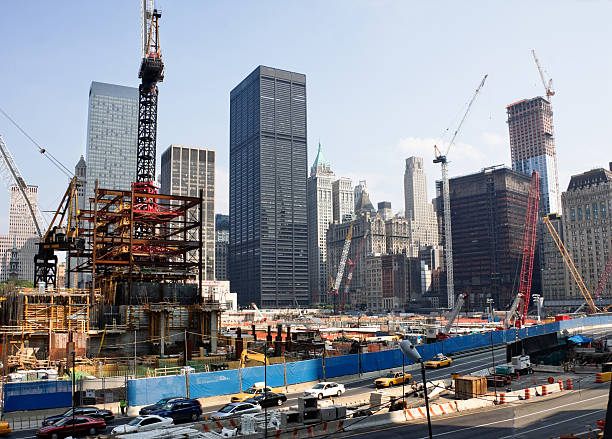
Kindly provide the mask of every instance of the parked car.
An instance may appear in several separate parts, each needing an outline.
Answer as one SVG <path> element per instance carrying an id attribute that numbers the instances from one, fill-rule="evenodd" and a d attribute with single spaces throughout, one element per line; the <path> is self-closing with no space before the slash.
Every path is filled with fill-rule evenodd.
<path id="1" fill-rule="evenodd" d="M 219 410 L 210 414 L 210 419 L 215 420 L 239 416 L 243 414 L 250 413 L 255 413 L 261 410 L 261 406 L 248 402 L 237 402 L 233 403 L 230 403 L 219 409 Z"/>
<path id="2" fill-rule="evenodd" d="M 323 397 L 340 396 L 345 393 L 345 389 L 344 385 L 333 382 L 321 382 L 310 388 L 305 390 L 304 393 L 305 396 L 315 396 L 319 399 L 322 399 Z"/>
<path id="3" fill-rule="evenodd" d="M 281 393 L 269 392 L 261 393 L 255 396 L 244 401 L 249 403 L 256 404 L 263 408 L 266 407 L 280 406 L 287 400 L 287 396 Z"/>
<path id="4" fill-rule="evenodd" d="M 202 415 L 202 410 L 200 402 L 196 399 L 187 399 L 185 398 L 177 401 L 172 401 L 165 404 L 158 410 L 154 411 L 152 414 L 159 416 L 172 418 L 174 422 L 185 420 L 190 420 L 195 422 Z"/>
<path id="5" fill-rule="evenodd" d="M 138 415 L 145 415 L 153 413 L 155 411 L 159 410 L 166 404 L 186 399 L 185 397 L 168 397 L 160 400 L 154 404 L 141 408 Z"/>
<path id="6" fill-rule="evenodd" d="M 8 422 L 0 422 L 0 435 L 8 435 L 12 431 Z"/>
<path id="7" fill-rule="evenodd" d="M 109 410 L 99 409 L 97 407 L 85 406 L 76 407 L 74 411 L 74 416 L 85 416 L 87 417 L 104 419 L 105 423 L 109 423 L 114 420 L 114 416 L 113 412 Z M 51 416 L 44 418 L 42 425 L 45 426 L 54 424 L 58 421 L 64 418 L 73 416 L 72 408 L 59 415 Z"/>
<path id="8" fill-rule="evenodd" d="M 424 365 L 427 368 L 438 368 L 442 367 L 449 366 L 452 364 L 452 359 L 442 354 L 438 354 L 435 356 L 430 360 L 425 362 Z"/>
<path id="9" fill-rule="evenodd" d="M 395 385 L 400 385 L 404 383 L 409 383 L 412 379 L 411 374 L 405 374 L 401 371 L 391 371 L 384 376 L 375 380 L 374 383 L 375 387 L 379 388 L 380 387 L 391 387 Z"/>
<path id="10" fill-rule="evenodd" d="M 128 423 L 123 425 L 117 426 L 112 429 L 112 434 L 117 434 L 138 432 L 151 430 L 163 427 L 167 427 L 174 424 L 173 418 L 167 418 L 155 415 L 142 415 L 144 416 L 139 416 L 133 419 Z"/>
<path id="11" fill-rule="evenodd" d="M 104 432 L 106 425 L 105 421 L 100 418 L 94 418 L 82 416 L 74 417 L 70 416 L 59 420 L 54 424 L 44 426 L 37 430 L 36 435 L 37 437 L 47 439 L 61 439 L 70 436 L 77 436 L 88 435 L 92 436 L 96 434 Z"/>
<path id="12" fill-rule="evenodd" d="M 231 397 L 231 402 L 241 402 L 260 394 L 264 394 L 264 391 L 269 392 L 273 389 L 269 387 L 265 387 L 263 382 L 257 382 L 252 386 L 250 387 L 243 392 L 239 394 L 235 395 Z"/>

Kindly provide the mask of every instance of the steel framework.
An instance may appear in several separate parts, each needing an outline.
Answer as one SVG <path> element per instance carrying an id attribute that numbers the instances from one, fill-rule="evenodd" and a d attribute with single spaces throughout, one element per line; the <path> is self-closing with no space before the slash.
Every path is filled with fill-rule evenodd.
<path id="1" fill-rule="evenodd" d="M 92 288 L 100 288 L 106 304 L 115 304 L 116 288 L 121 283 L 128 283 L 128 293 L 132 298 L 132 282 L 137 281 L 157 283 L 194 281 L 202 278 L 202 220 L 201 216 L 202 194 L 198 197 L 174 196 L 143 192 L 140 185 L 134 182 L 130 191 L 111 190 L 95 187 L 90 209 L 79 211 L 80 236 L 87 238 L 88 246 L 84 252 L 72 255 L 86 258 L 86 262 L 75 269 L 92 273 Z M 142 203 L 143 198 L 158 207 L 148 211 L 148 203 Z M 150 230 L 151 234 L 139 235 L 138 230 Z M 197 254 L 196 258 L 188 258 L 189 252 Z M 198 293 L 202 292 L 198 285 Z"/>

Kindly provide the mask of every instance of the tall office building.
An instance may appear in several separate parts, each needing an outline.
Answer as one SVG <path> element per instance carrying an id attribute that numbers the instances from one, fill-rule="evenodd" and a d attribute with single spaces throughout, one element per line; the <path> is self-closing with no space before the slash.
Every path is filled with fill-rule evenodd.
<path id="1" fill-rule="evenodd" d="M 571 177 L 567 191 L 562 194 L 562 201 L 563 213 L 562 218 L 564 242 L 589 291 L 594 293 L 604 272 L 606 264 L 612 251 L 612 162 L 609 170 L 601 168 L 591 170 Z M 575 282 L 566 269 L 565 271 L 566 299 L 579 299 L 582 303 L 582 296 Z M 609 298 L 612 294 L 612 284 L 609 279 L 602 292 L 602 297 Z"/>
<path id="2" fill-rule="evenodd" d="M 503 168 L 487 168 L 478 173 L 450 179 L 450 198 L 453 234 L 454 277 L 455 291 L 469 293 L 470 309 L 485 309 L 487 298 L 493 298 L 497 309 L 506 309 L 515 298 L 517 273 L 520 272 L 521 252 L 530 180 L 529 175 Z M 440 305 L 445 306 L 446 297 L 441 297 Z M 437 205 L 442 205 L 443 200 L 441 195 Z"/>
<path id="3" fill-rule="evenodd" d="M 354 195 L 352 182 L 351 178 L 341 177 L 332 183 L 333 213 L 333 222 L 340 223 L 352 219 L 354 212 Z"/>
<path id="4" fill-rule="evenodd" d="M 87 182 L 85 192 L 86 200 L 93 196 L 96 180 L 99 188 L 129 190 L 136 177 L 137 138 L 138 124 L 138 89 L 136 88 L 97 82 L 92 82 L 89 94 L 89 105 L 86 154 Z"/>
<path id="5" fill-rule="evenodd" d="M 417 256 L 419 247 L 429 245 L 437 245 L 439 241 L 437 216 L 432 203 L 429 202 L 427 198 L 426 175 L 424 169 L 423 158 L 419 157 L 410 157 L 406 159 L 406 166 L 404 176 L 405 216 L 411 223 L 411 239 L 413 248 L 410 252 L 410 256 Z"/>
<path id="6" fill-rule="evenodd" d="M 214 211 L 215 189 L 215 150 L 205 148 L 172 144 L 161 155 L 161 193 L 169 195 L 198 197 L 202 190 L 202 244 L 203 280 L 214 280 L 215 258 L 215 226 Z M 199 230 L 191 230 L 187 232 L 189 240 L 196 240 Z M 187 254 L 195 260 L 197 252 Z M 199 216 L 199 210 L 195 209 L 195 214 Z"/>
<path id="7" fill-rule="evenodd" d="M 37 253 L 39 240 L 37 230 L 26 203 L 16 185 L 12 185 L 10 189 L 9 224 L 8 235 L 0 235 L 0 282 L 12 278 L 32 281 L 34 276 L 34 257 Z M 37 210 L 38 186 L 27 186 L 26 193 L 31 205 L 36 213 Z"/>
<path id="8" fill-rule="evenodd" d="M 509 129 L 511 153 L 512 169 L 530 175 L 534 169 L 539 172 L 541 193 L 540 202 L 540 211 L 543 215 L 549 213 L 559 213 L 561 208 L 556 155 L 555 148 L 553 126 L 553 114 L 550 102 L 540 96 L 532 99 L 525 99 L 507 106 L 507 121 Z"/>
<path id="9" fill-rule="evenodd" d="M 306 75 L 263 66 L 259 66 L 230 92 L 230 278 L 232 290 L 237 292 L 239 303 L 246 304 L 254 302 L 264 307 L 285 307 L 309 304 L 307 202 Z"/>
<path id="10" fill-rule="evenodd" d="M 383 218 L 386 221 L 392 218 L 393 217 L 391 205 L 391 202 L 385 201 L 378 203 L 378 212 Z"/>
<path id="11" fill-rule="evenodd" d="M 229 215 L 217 214 L 215 216 L 215 280 L 221 280 L 225 281 L 228 280 L 229 243 Z"/>
<path id="12" fill-rule="evenodd" d="M 332 185 L 335 177 L 321 150 L 320 142 L 317 155 L 311 169 L 310 175 L 307 181 L 308 231 L 308 242 L 310 290 L 313 303 L 325 302 L 325 293 L 329 288 L 329 283 L 327 269 L 326 237 L 329 226 L 333 221 L 333 208 Z"/>
<path id="13" fill-rule="evenodd" d="M 355 214 L 359 213 L 366 212 L 372 215 L 376 215 L 376 210 L 373 205 L 370 199 L 369 194 L 365 180 L 360 180 L 359 184 L 354 188 L 354 202 Z"/>
<path id="14" fill-rule="evenodd" d="M 74 258 L 69 258 L 65 267 L 65 275 L 62 284 L 58 279 L 58 286 L 70 288 L 85 288 L 87 283 L 91 280 L 91 274 L 77 271 L 78 267 L 88 259 L 85 258 L 72 257 Z M 85 198 L 87 177 L 87 166 L 84 158 L 82 155 L 75 166 L 75 171 L 74 176 L 76 177 L 77 187 L 77 204 L 79 209 L 85 209 L 89 208 L 89 205 Z M 85 224 L 81 222 L 80 226 L 84 228 Z"/>

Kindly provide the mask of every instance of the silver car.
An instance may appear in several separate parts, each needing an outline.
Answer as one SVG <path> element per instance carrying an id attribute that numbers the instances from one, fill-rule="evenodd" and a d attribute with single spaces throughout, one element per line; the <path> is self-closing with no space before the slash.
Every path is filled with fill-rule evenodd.
<path id="1" fill-rule="evenodd" d="M 210 419 L 215 420 L 239 416 L 243 414 L 249 413 L 253 413 L 261 411 L 261 406 L 245 402 L 234 402 L 226 405 L 217 411 L 210 414 Z"/>

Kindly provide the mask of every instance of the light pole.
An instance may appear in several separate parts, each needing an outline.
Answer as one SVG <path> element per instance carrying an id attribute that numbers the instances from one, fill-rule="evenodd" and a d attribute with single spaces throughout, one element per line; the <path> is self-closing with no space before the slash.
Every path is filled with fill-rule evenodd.
<path id="1" fill-rule="evenodd" d="M 429 407 L 429 402 L 427 390 L 427 386 L 425 370 L 424 364 L 421 357 L 420 353 L 416 349 L 414 345 L 408 340 L 403 340 L 405 341 L 400 342 L 400 347 L 403 353 L 407 355 L 411 359 L 415 362 L 420 363 L 423 383 L 424 392 L 427 415 L 429 439 L 432 439 L 432 430 L 430 414 Z"/>

